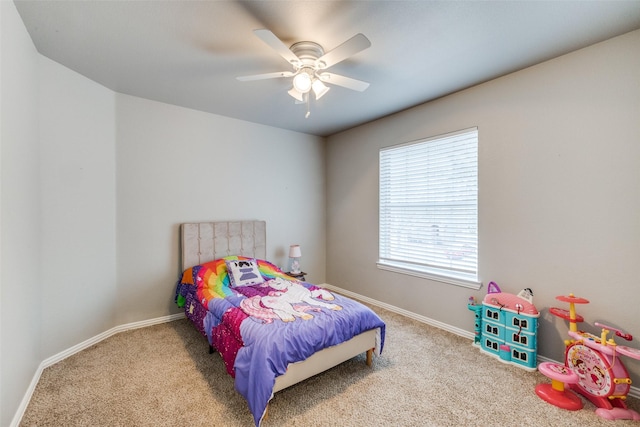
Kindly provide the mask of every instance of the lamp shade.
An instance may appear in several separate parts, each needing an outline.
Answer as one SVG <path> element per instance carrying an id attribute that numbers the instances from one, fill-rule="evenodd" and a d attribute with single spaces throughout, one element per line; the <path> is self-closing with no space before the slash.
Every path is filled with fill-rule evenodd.
<path id="1" fill-rule="evenodd" d="M 300 245 L 291 245 L 290 248 L 289 253 L 289 257 L 292 258 L 300 258 L 301 256 L 301 250 Z"/>
<path id="2" fill-rule="evenodd" d="M 312 88 L 316 96 L 316 100 L 320 99 L 321 97 L 329 91 L 329 87 L 328 87 L 322 83 L 319 79 L 315 79 L 312 84 Z"/>
<path id="3" fill-rule="evenodd" d="M 294 87 L 288 91 L 288 94 L 300 102 L 304 102 L 304 94 L 298 91 L 297 91 L 295 87 Z"/>

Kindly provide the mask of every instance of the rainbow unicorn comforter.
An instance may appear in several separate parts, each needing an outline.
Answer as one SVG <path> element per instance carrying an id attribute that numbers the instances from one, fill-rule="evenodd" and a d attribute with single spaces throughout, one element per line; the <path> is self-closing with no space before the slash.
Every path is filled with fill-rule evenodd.
<path id="1" fill-rule="evenodd" d="M 232 256 L 189 268 L 184 273 L 176 291 L 176 302 L 185 308 L 186 315 L 207 338 L 211 346 L 221 354 L 228 372 L 235 380 L 235 388 L 247 401 L 256 425 L 259 426 L 272 393 L 276 377 L 286 372 L 288 364 L 303 361 L 316 352 L 346 341 L 363 332 L 377 328 L 379 332 L 377 354 L 381 351 L 384 345 L 385 324 L 371 309 L 357 302 L 308 283 L 297 281 L 284 273 L 274 265 L 264 260 L 253 260 L 244 257 Z M 226 261 L 245 260 L 254 261 L 261 276 L 262 283 L 246 286 L 231 286 Z"/>

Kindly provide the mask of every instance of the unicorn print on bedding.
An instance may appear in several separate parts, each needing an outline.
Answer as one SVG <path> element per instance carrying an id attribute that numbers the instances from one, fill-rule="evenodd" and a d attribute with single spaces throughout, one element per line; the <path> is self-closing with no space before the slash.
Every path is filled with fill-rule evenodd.
<path id="1" fill-rule="evenodd" d="M 329 291 L 320 288 L 311 290 L 297 283 L 278 277 L 259 286 L 263 287 L 269 287 L 277 290 L 265 296 L 254 296 L 241 301 L 241 307 L 244 312 L 255 319 L 259 319 L 265 323 L 269 323 L 278 318 L 284 322 L 292 322 L 298 318 L 308 320 L 314 317 L 309 311 L 320 311 L 318 307 L 334 310 L 339 310 L 343 308 L 336 304 L 323 302 L 324 299 L 330 301 L 336 299 Z"/>

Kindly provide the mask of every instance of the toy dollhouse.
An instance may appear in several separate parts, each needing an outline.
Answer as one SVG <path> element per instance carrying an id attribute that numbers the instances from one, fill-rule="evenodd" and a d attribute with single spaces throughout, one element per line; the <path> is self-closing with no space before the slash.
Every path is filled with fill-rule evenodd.
<path id="1" fill-rule="evenodd" d="M 526 370 L 535 371 L 537 366 L 537 330 L 539 313 L 533 303 L 533 295 L 530 289 L 525 289 L 517 295 L 502 292 L 496 283 L 492 282 L 488 284 L 488 293 L 479 306 L 472 297 L 467 307 L 475 313 L 475 334 L 474 345 L 505 363 L 511 363 Z"/>

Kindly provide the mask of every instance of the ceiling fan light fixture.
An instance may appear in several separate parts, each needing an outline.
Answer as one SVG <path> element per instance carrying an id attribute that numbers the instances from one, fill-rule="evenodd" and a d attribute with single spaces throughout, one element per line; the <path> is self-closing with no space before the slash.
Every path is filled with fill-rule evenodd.
<path id="1" fill-rule="evenodd" d="M 322 81 L 318 79 L 315 79 L 312 84 L 312 88 L 315 94 L 316 100 L 318 100 L 328 92 L 330 88 L 325 85 L 324 85 Z"/>
<path id="2" fill-rule="evenodd" d="M 325 83 L 341 86 L 345 88 L 362 92 L 368 87 L 369 83 L 325 71 L 325 70 L 371 46 L 371 42 L 364 35 L 359 33 L 326 53 L 320 44 L 309 41 L 303 41 L 297 42 L 288 47 L 277 36 L 267 29 L 256 29 L 253 33 L 284 59 L 293 66 L 293 71 L 283 71 L 236 77 L 241 81 L 249 81 L 276 78 L 287 78 L 292 77 L 292 88 L 288 90 L 288 94 L 295 99 L 296 104 L 307 103 L 307 111 L 305 117 L 310 117 L 310 98 L 312 89 L 317 101 L 331 89 Z"/>
<path id="3" fill-rule="evenodd" d="M 293 78 L 293 86 L 298 92 L 302 93 L 306 93 L 310 91 L 312 86 L 312 80 L 311 76 L 307 71 L 303 69 Z"/>
<path id="4" fill-rule="evenodd" d="M 300 102 L 304 102 L 304 94 L 295 89 L 295 85 L 293 88 L 288 91 L 288 94 L 298 101 Z"/>

